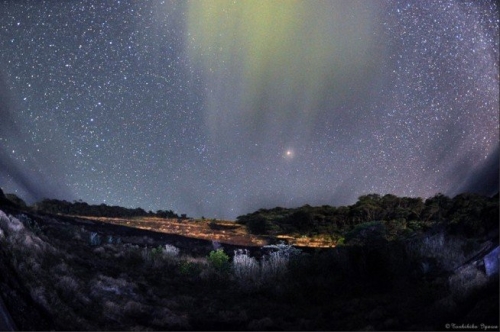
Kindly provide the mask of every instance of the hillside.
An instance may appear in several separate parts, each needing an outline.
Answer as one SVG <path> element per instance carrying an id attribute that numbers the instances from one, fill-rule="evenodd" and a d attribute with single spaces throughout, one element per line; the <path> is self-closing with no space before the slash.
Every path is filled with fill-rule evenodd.
<path id="1" fill-rule="evenodd" d="M 73 216 L 49 213 L 2 200 L 0 211 L 0 294 L 13 321 L 19 330 L 425 330 L 447 330 L 447 324 L 484 326 L 484 330 L 498 329 L 498 258 L 498 224 L 492 222 L 498 215 L 498 195 L 492 198 L 473 195 L 462 195 L 452 198 L 439 195 L 426 201 L 384 196 L 371 195 L 348 207 L 309 207 L 263 210 L 238 218 L 238 222 L 161 218 L 154 216 L 119 217 Z M 286 234 L 293 239 L 302 236 L 310 237 L 329 234 L 336 242 L 336 248 L 300 248 L 278 242 Z M 252 243 L 247 247 L 237 240 L 231 243 L 231 237 L 237 238 L 238 234 L 265 240 L 275 244 L 265 245 Z M 245 228 L 255 231 L 248 223 L 263 218 L 268 226 L 261 234 L 247 234 Z M 292 223 L 301 214 L 308 223 L 306 227 Z M 228 238 L 205 238 L 209 231 Z M 390 197 L 394 205 L 387 204 Z"/>
<path id="2" fill-rule="evenodd" d="M 117 225 L 120 225 L 163 233 L 180 235 L 185 237 L 212 241 L 216 241 L 227 244 L 258 247 L 269 243 L 269 239 L 248 233 L 245 227 L 231 221 L 215 220 L 205 220 L 183 219 L 178 218 L 174 219 L 169 218 L 147 217 L 121 218 L 99 217 L 80 217 L 87 220 L 96 221 Z"/>

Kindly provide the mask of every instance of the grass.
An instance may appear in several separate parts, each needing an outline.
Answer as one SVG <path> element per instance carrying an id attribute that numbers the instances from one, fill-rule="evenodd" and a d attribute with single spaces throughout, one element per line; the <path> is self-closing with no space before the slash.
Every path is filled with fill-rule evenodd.
<path id="1" fill-rule="evenodd" d="M 218 220 L 215 222 L 209 220 L 197 219 L 167 219 L 155 217 L 112 218 L 104 217 L 93 217 L 77 216 L 80 218 L 91 221 L 96 221 L 154 231 L 170 234 L 175 234 L 193 238 L 208 240 L 215 240 L 224 243 L 242 246 L 255 246 L 260 247 L 269 244 L 269 238 L 255 235 L 248 232 L 245 226 L 228 220 Z M 279 240 L 284 240 L 288 243 L 298 247 L 321 248 L 328 248 L 335 247 L 335 242 L 331 240 L 329 235 L 320 235 L 310 236 L 294 234 L 283 234 L 276 237 Z"/>
<path id="2" fill-rule="evenodd" d="M 214 240 L 230 244 L 244 246 L 261 246 L 268 243 L 266 239 L 255 235 L 249 234 L 244 226 L 230 221 L 217 221 L 218 227 L 211 227 L 212 221 L 206 220 L 194 220 L 168 219 L 152 217 L 118 218 L 96 217 L 77 217 L 91 221 L 96 221 L 154 231 L 169 234 L 175 234 L 198 239 L 209 240 Z"/>

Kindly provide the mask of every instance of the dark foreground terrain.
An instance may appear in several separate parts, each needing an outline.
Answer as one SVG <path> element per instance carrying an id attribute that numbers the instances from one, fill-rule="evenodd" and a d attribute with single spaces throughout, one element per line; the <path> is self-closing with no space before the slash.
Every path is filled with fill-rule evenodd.
<path id="1" fill-rule="evenodd" d="M 444 223 L 436 223 L 426 230 L 399 237 L 389 236 L 387 223 L 377 222 L 359 223 L 346 234 L 346 245 L 325 249 L 295 248 L 285 244 L 246 248 L 103 223 L 78 218 L 53 215 L 20 208 L 14 204 L 3 204 L 0 209 L 0 294 L 16 328 L 22 330 L 499 330 L 498 227 L 492 223 L 471 235 L 461 231 L 451 231 Z M 498 196 L 490 202 L 495 203 L 498 212 Z"/>

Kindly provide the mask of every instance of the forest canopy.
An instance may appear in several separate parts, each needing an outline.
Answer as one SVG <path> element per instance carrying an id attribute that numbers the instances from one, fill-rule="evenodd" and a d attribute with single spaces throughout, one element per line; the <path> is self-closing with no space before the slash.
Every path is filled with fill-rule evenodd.
<path id="1" fill-rule="evenodd" d="M 438 225 L 446 227 L 451 233 L 465 233 L 469 236 L 480 236 L 498 227 L 499 213 L 499 198 L 498 194 L 492 197 L 483 196 L 476 194 L 464 193 L 451 198 L 439 193 L 427 199 L 408 197 L 400 197 L 390 194 L 382 196 L 378 194 L 371 194 L 360 196 L 354 205 L 334 207 L 327 205 L 313 207 L 308 205 L 296 208 L 286 208 L 278 207 L 271 209 L 263 209 L 238 217 L 237 222 L 246 226 L 251 233 L 265 235 L 274 235 L 296 233 L 311 236 L 322 234 L 328 234 L 334 239 L 356 240 L 355 233 L 362 233 L 362 229 L 370 229 L 387 239 L 403 235 L 409 236 L 418 231 L 423 231 Z"/>

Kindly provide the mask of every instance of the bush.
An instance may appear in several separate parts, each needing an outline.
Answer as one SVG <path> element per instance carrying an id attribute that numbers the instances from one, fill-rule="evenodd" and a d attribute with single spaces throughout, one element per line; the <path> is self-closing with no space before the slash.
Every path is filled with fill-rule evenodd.
<path id="1" fill-rule="evenodd" d="M 31 219 L 27 216 L 24 214 L 22 214 L 17 216 L 18 220 L 20 220 L 24 225 L 27 228 L 31 231 L 36 235 L 40 235 L 42 233 L 42 229 L 41 228 L 37 222 Z"/>
<path id="2" fill-rule="evenodd" d="M 97 246 L 101 244 L 101 239 L 99 235 L 95 232 L 91 232 L 90 235 L 89 241 L 91 246 Z"/>
<path id="3" fill-rule="evenodd" d="M 151 257 L 154 259 L 160 257 L 163 253 L 163 247 L 159 245 L 158 247 L 151 249 Z"/>
<path id="4" fill-rule="evenodd" d="M 267 249 L 271 251 L 263 257 L 260 263 L 254 258 L 249 256 L 248 250 L 236 250 L 233 260 L 233 273 L 241 289 L 248 291 L 254 291 L 258 290 L 263 286 L 275 286 L 277 281 L 281 280 L 287 272 L 289 261 L 301 255 L 301 250 L 285 244 L 282 242 L 277 245 L 267 245 L 262 248 Z"/>
<path id="5" fill-rule="evenodd" d="M 263 249 L 269 249 L 278 256 L 282 257 L 291 258 L 298 256 L 302 253 L 302 250 L 296 248 L 291 245 L 285 244 L 282 240 L 279 244 L 269 245 L 263 246 Z"/>
<path id="6" fill-rule="evenodd" d="M 444 269 L 446 271 L 452 271 L 463 263 L 466 259 L 464 248 L 467 249 L 467 241 L 464 239 L 456 237 L 446 236 L 442 233 L 432 235 L 421 238 L 417 238 L 405 243 L 406 250 L 410 258 L 419 261 L 431 258 L 436 260 L 439 268 Z"/>
<path id="7" fill-rule="evenodd" d="M 142 249 L 137 245 L 125 244 L 122 248 L 125 260 L 125 265 L 132 269 L 141 269 L 144 263 L 144 250 Z"/>
<path id="8" fill-rule="evenodd" d="M 218 249 L 215 251 L 211 251 L 208 257 L 208 261 L 209 265 L 217 271 L 223 272 L 228 270 L 229 268 L 229 256 L 222 250 L 224 249 Z"/>
<path id="9" fill-rule="evenodd" d="M 248 255 L 248 250 L 240 250 L 235 250 L 235 254 L 233 260 L 233 272 L 240 287 L 245 290 L 250 290 L 259 288 L 262 282 L 261 277 L 261 271 L 260 266 L 256 259 Z"/>
<path id="10" fill-rule="evenodd" d="M 278 252 L 273 252 L 268 255 L 263 257 L 261 264 L 262 264 L 262 278 L 267 281 L 268 280 L 272 280 L 279 279 L 284 276 L 288 269 L 287 265 L 289 261 L 288 257 L 280 255 Z"/>
<path id="11" fill-rule="evenodd" d="M 472 294 L 486 285 L 488 281 L 486 274 L 482 271 L 478 270 L 475 266 L 469 265 L 462 268 L 457 271 L 453 275 L 449 277 L 448 281 L 450 289 L 455 300 L 460 301 L 465 299 Z"/>
<path id="12" fill-rule="evenodd" d="M 179 266 L 179 273 L 184 276 L 191 276 L 195 275 L 197 271 L 197 267 L 194 263 L 187 261 L 183 261 Z"/>
<path id="13" fill-rule="evenodd" d="M 172 245 L 168 244 L 166 244 L 162 251 L 163 255 L 170 259 L 178 257 L 180 250 L 176 247 Z"/>
<path id="14" fill-rule="evenodd" d="M 166 244 L 163 248 L 160 244 L 155 248 L 150 249 L 146 246 L 141 252 L 142 258 L 146 264 L 152 266 L 156 268 L 163 267 L 165 263 L 170 264 L 168 263 L 173 263 L 177 262 L 177 260 L 179 253 L 179 249 L 172 245 Z"/>

